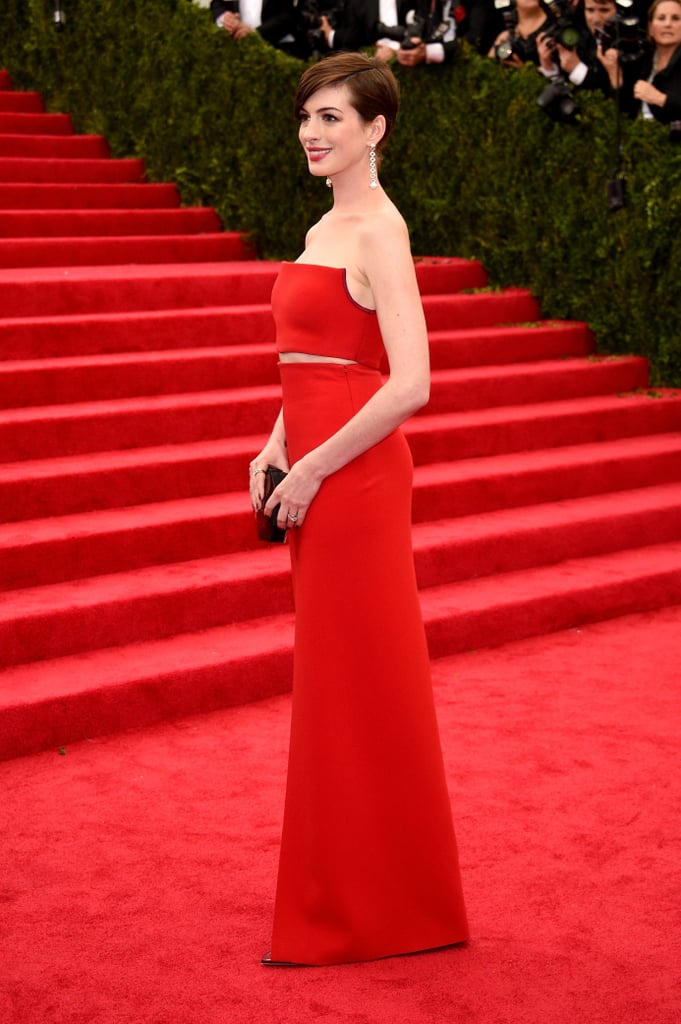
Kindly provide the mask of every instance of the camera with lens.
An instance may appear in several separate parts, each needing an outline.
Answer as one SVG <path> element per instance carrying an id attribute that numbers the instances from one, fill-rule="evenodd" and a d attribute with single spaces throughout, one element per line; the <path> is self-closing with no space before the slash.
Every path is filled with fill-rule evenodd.
<path id="1" fill-rule="evenodd" d="M 579 25 L 574 16 L 574 9 L 570 0 L 539 0 L 539 5 L 546 15 L 548 24 L 542 31 L 545 38 L 568 49 L 574 49 L 579 42 L 581 33 Z"/>
<path id="2" fill-rule="evenodd" d="M 322 27 L 322 18 L 326 17 L 331 27 L 335 29 L 341 23 L 344 7 L 340 4 L 335 7 L 321 9 L 316 0 L 305 0 L 297 7 L 301 29 L 311 53 L 316 54 L 328 52 L 328 47 Z"/>
<path id="3" fill-rule="evenodd" d="M 495 9 L 502 14 L 504 28 L 508 33 L 508 38 L 498 43 L 494 48 L 495 57 L 500 61 L 505 61 L 516 55 L 523 63 L 531 60 L 533 49 L 532 43 L 515 34 L 518 18 L 515 0 L 494 0 Z"/>
<path id="4" fill-rule="evenodd" d="M 639 60 L 647 54 L 648 46 L 645 32 L 640 25 L 640 21 L 634 10 L 634 0 L 616 0 L 616 13 L 605 22 L 603 26 L 594 33 L 596 41 L 603 51 L 614 48 L 618 51 L 620 63 L 629 63 Z"/>
<path id="5" fill-rule="evenodd" d="M 427 44 L 441 42 L 443 41 L 450 27 L 450 20 L 445 20 L 434 24 L 430 17 L 418 17 L 413 9 L 407 13 L 405 26 L 389 26 L 379 21 L 377 27 L 378 37 L 390 39 L 399 42 L 402 50 L 414 49 L 416 44 L 411 40 L 415 38 Z"/>
<path id="6" fill-rule="evenodd" d="M 542 91 L 537 100 L 538 106 L 554 121 L 565 124 L 576 124 L 579 109 L 573 97 L 569 82 L 564 77 L 556 76 Z"/>
<path id="7" fill-rule="evenodd" d="M 557 52 L 554 48 L 552 54 L 556 72 L 551 75 L 550 83 L 543 89 L 537 100 L 538 106 L 554 121 L 565 124 L 576 124 L 579 109 L 574 99 L 571 85 L 568 77 L 561 67 Z M 580 40 L 581 34 L 579 25 L 575 19 L 571 0 L 539 0 L 540 7 L 547 16 L 547 25 L 542 29 L 545 39 L 552 41 L 554 47 L 559 44 L 567 49 L 575 50 Z"/>

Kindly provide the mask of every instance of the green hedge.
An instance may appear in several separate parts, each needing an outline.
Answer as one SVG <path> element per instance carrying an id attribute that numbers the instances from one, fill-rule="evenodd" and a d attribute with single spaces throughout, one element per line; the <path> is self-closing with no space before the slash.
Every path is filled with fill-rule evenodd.
<path id="1" fill-rule="evenodd" d="M 494 285 L 526 285 L 539 297 L 546 316 L 586 319 L 594 328 L 601 351 L 642 353 L 652 361 L 654 382 L 681 386 L 681 340 L 677 321 L 681 301 L 681 147 L 669 141 L 667 129 L 655 123 L 624 122 L 622 152 L 627 181 L 627 207 L 614 214 L 608 209 L 606 183 L 616 161 L 614 105 L 593 94 L 578 94 L 581 117 L 578 126 L 555 125 L 535 104 L 544 82 L 531 67 L 511 72 L 463 47 L 452 65 L 398 70 L 403 100 L 399 126 L 386 154 L 380 177 L 409 222 L 415 253 L 454 254 L 482 259 Z M 290 103 L 303 65 L 266 45 L 254 34 L 238 44 L 212 26 L 207 12 L 187 0 L 62 0 L 68 21 L 65 31 L 54 30 L 52 0 L 4 0 L 0 15 L 0 59 L 19 87 L 41 89 L 51 109 L 70 111 L 79 130 L 105 133 L 116 156 L 142 155 L 152 180 L 176 180 L 187 204 L 209 203 L 217 208 L 227 228 L 249 231 L 264 258 L 294 258 L 302 248 L 306 227 L 328 207 L 330 196 L 321 182 L 308 176 L 297 140 Z"/>

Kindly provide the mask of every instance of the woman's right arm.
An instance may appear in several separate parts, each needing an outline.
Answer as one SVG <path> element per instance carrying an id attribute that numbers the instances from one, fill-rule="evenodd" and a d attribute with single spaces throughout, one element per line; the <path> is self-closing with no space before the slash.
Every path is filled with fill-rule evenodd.
<path id="1" fill-rule="evenodd" d="M 264 471 L 269 464 L 286 472 L 290 471 L 282 409 L 279 413 L 270 436 L 266 444 L 259 454 L 253 459 L 250 465 L 250 496 L 253 509 L 257 511 L 261 508 L 264 488 Z"/>

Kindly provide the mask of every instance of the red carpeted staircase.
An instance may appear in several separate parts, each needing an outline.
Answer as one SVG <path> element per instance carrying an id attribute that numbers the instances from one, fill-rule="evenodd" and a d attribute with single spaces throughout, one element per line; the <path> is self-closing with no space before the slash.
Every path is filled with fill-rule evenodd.
<path id="1" fill-rule="evenodd" d="M 175 186 L 146 184 L 142 162 L 110 159 L 102 138 L 73 135 L 68 116 L 44 114 L 39 96 L 11 91 L 8 78 L 0 78 L 0 464 L 0 756 L 8 757 L 111 731 L 284 692 L 290 685 L 292 611 L 287 550 L 257 544 L 246 491 L 247 469 L 279 407 L 269 297 L 277 266 L 249 259 L 242 237 L 222 232 L 213 210 L 181 209 Z M 475 261 L 425 259 L 417 268 L 430 333 L 433 369 L 432 403 L 405 427 L 415 457 L 415 555 L 429 640 L 434 657 L 681 601 L 681 393 L 647 390 L 647 364 L 637 357 L 595 358 L 585 324 L 543 322 L 535 300 L 524 290 L 486 291 L 484 270 Z"/>

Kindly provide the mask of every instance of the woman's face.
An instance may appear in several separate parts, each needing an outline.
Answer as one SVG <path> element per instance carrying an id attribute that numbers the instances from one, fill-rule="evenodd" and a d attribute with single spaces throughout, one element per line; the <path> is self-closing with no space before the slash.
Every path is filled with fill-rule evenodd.
<path id="1" fill-rule="evenodd" d="M 368 144 L 371 139 L 371 125 L 364 122 L 350 101 L 349 92 L 345 84 L 323 88 L 312 94 L 299 114 L 299 139 L 306 153 L 310 172 L 317 176 L 330 176 L 368 159 Z"/>
<path id="2" fill-rule="evenodd" d="M 651 39 L 659 46 L 676 46 L 681 44 L 681 4 L 675 0 L 663 0 L 655 10 L 649 24 L 649 31 Z"/>

